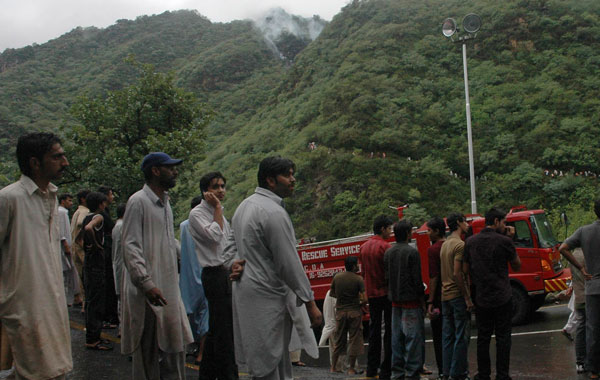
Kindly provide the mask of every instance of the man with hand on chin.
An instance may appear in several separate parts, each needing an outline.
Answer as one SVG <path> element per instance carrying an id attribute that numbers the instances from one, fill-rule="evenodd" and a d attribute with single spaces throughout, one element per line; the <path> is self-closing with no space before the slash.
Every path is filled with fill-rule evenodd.
<path id="1" fill-rule="evenodd" d="M 142 380 L 163 378 L 170 379 L 185 379 L 185 348 L 193 339 L 179 287 L 178 260 L 178 245 L 174 233 L 172 211 L 169 202 L 168 190 L 175 186 L 178 173 L 177 165 L 181 164 L 182 160 L 174 159 L 162 152 L 154 152 L 145 156 L 141 166 L 146 182 L 142 189 L 131 196 L 127 203 L 122 230 L 123 259 L 128 275 L 124 275 L 122 294 L 123 309 L 122 334 L 122 353 L 133 357 L 133 380 Z"/>

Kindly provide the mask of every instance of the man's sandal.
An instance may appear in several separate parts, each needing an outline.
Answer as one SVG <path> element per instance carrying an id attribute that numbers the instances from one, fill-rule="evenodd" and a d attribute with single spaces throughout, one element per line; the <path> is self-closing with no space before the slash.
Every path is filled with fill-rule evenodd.
<path id="1" fill-rule="evenodd" d="M 111 343 L 110 345 L 110 342 L 103 340 L 98 341 L 98 342 L 90 344 L 86 343 L 85 345 L 86 349 L 102 351 L 108 351 L 113 350 L 113 347 Z"/>

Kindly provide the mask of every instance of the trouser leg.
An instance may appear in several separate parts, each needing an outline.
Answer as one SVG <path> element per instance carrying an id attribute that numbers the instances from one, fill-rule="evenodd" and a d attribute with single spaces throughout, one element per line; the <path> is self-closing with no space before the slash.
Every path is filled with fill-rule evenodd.
<path id="1" fill-rule="evenodd" d="M 600 295 L 586 295 L 586 343 L 587 347 L 586 368 L 593 373 L 600 373 Z"/>
<path id="2" fill-rule="evenodd" d="M 580 308 L 575 310 L 577 317 L 577 325 L 575 339 L 576 363 L 579 364 L 585 365 L 586 353 L 586 312 L 585 308 Z"/>
<path id="3" fill-rule="evenodd" d="M 397 307 L 393 307 L 392 310 L 392 363 L 391 370 L 393 379 L 402 379 L 405 375 L 405 338 L 402 323 L 402 316 L 403 318 L 402 308 Z"/>
<path id="4" fill-rule="evenodd" d="M 450 376 L 457 379 L 461 379 L 467 376 L 468 372 L 468 359 L 467 354 L 470 337 L 470 314 L 467 310 L 466 303 L 462 297 L 459 297 L 449 301 L 453 305 L 454 319 L 454 345 L 453 349 L 452 362 L 450 366 Z"/>
<path id="5" fill-rule="evenodd" d="M 383 339 L 384 347 L 383 351 L 384 353 L 384 357 L 382 362 L 380 366 L 380 372 L 379 379 L 385 379 L 391 377 L 391 361 L 392 351 L 391 347 L 392 331 L 392 306 L 390 301 L 385 296 L 383 301 L 385 301 L 383 309 L 384 313 L 384 341 Z"/>
<path id="6" fill-rule="evenodd" d="M 293 323 L 289 314 L 285 312 L 284 321 L 284 334 L 282 338 L 282 354 L 277 366 L 270 373 L 265 376 L 251 378 L 254 380 L 293 380 L 291 362 L 289 356 L 288 351 L 293 325 Z"/>
<path id="7" fill-rule="evenodd" d="M 405 340 L 405 378 L 416 379 L 420 378 L 419 372 L 423 366 L 424 357 L 423 354 L 424 341 L 423 328 L 424 321 L 423 314 L 423 309 L 419 307 L 414 309 L 402 309 L 402 328 L 404 332 Z"/>
<path id="8" fill-rule="evenodd" d="M 184 351 L 177 353 L 166 353 L 159 350 L 160 362 L 160 380 L 185 380 L 185 353 Z"/>
<path id="9" fill-rule="evenodd" d="M 488 309 L 477 307 L 476 309 L 476 317 L 478 333 L 477 338 L 477 366 L 478 370 L 477 377 L 482 380 L 489 380 L 491 373 L 491 367 L 489 349 L 491 338 L 494 328 L 493 312 Z"/>
<path id="10" fill-rule="evenodd" d="M 132 380 L 160 380 L 161 372 L 159 361 L 160 361 L 159 350 L 156 332 L 156 319 L 153 310 L 146 304 L 144 320 L 144 326 L 140 343 L 136 350 L 132 354 Z"/>
<path id="11" fill-rule="evenodd" d="M 208 302 L 209 312 L 209 331 L 206 338 L 202 361 L 199 373 L 199 379 L 206 380 L 234 380 L 238 378 L 238 370 L 235 361 L 232 310 L 231 285 L 228 279 L 227 271 L 223 268 L 210 269 L 205 267 L 202 272 L 202 278 L 205 295 Z"/>
<path id="12" fill-rule="evenodd" d="M 435 355 L 436 363 L 438 370 L 438 374 L 441 375 L 443 374 L 443 362 L 442 357 L 443 353 L 442 346 L 442 318 L 438 317 L 437 319 L 433 319 L 430 324 L 431 326 L 433 342 Z"/>
<path id="13" fill-rule="evenodd" d="M 86 343 L 91 344 L 95 343 L 99 341 L 102 328 L 102 323 L 104 303 L 104 272 L 93 269 L 88 269 L 85 274 L 86 299 L 85 308 L 86 334 Z"/>
<path id="14" fill-rule="evenodd" d="M 382 301 L 381 297 L 376 297 L 374 298 L 369 298 L 369 313 L 370 317 L 369 326 L 369 335 L 367 361 L 367 376 L 376 376 L 381 362 L 381 334 L 383 307 L 384 303 Z"/>
<path id="15" fill-rule="evenodd" d="M 453 359 L 455 334 L 454 327 L 455 327 L 454 316 L 454 308 L 450 301 L 442 301 L 442 328 L 443 366 L 443 373 L 446 377 L 450 376 L 451 367 Z"/>
<path id="16" fill-rule="evenodd" d="M 506 380 L 510 379 L 509 374 L 510 355 L 511 347 L 512 317 L 512 301 L 510 301 L 505 304 L 496 308 L 494 313 L 496 321 L 495 325 L 496 343 L 496 380 Z"/>

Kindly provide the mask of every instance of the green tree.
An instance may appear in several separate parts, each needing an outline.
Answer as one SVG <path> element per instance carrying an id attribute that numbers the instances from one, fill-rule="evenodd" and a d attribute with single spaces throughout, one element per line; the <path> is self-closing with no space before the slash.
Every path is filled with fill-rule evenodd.
<path id="1" fill-rule="evenodd" d="M 154 151 L 163 151 L 175 157 L 184 157 L 187 163 L 195 163 L 203 157 L 203 130 L 210 120 L 212 113 L 201 104 L 194 94 L 173 86 L 174 74 L 156 72 L 153 65 L 139 64 L 129 57 L 128 61 L 140 71 L 137 82 L 123 89 L 109 92 L 105 95 L 92 98 L 85 96 L 80 97 L 70 111 L 78 123 L 67 130 L 69 158 L 74 172 L 80 176 L 83 183 L 90 187 L 103 183 L 112 185 L 119 194 L 128 196 L 139 189 L 143 178 L 140 169 L 141 159 L 148 153 Z M 191 166 L 184 164 L 183 168 Z"/>

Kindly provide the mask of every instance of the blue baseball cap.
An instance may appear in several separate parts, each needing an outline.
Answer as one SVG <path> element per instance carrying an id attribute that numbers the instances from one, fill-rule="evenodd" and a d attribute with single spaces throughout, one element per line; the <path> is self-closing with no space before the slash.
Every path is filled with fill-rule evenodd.
<path id="1" fill-rule="evenodd" d="M 183 159 L 173 159 L 167 154 L 163 152 L 151 152 L 145 156 L 142 162 L 141 166 L 141 170 L 144 171 L 148 168 L 156 166 L 167 165 L 178 165 L 182 163 Z"/>

